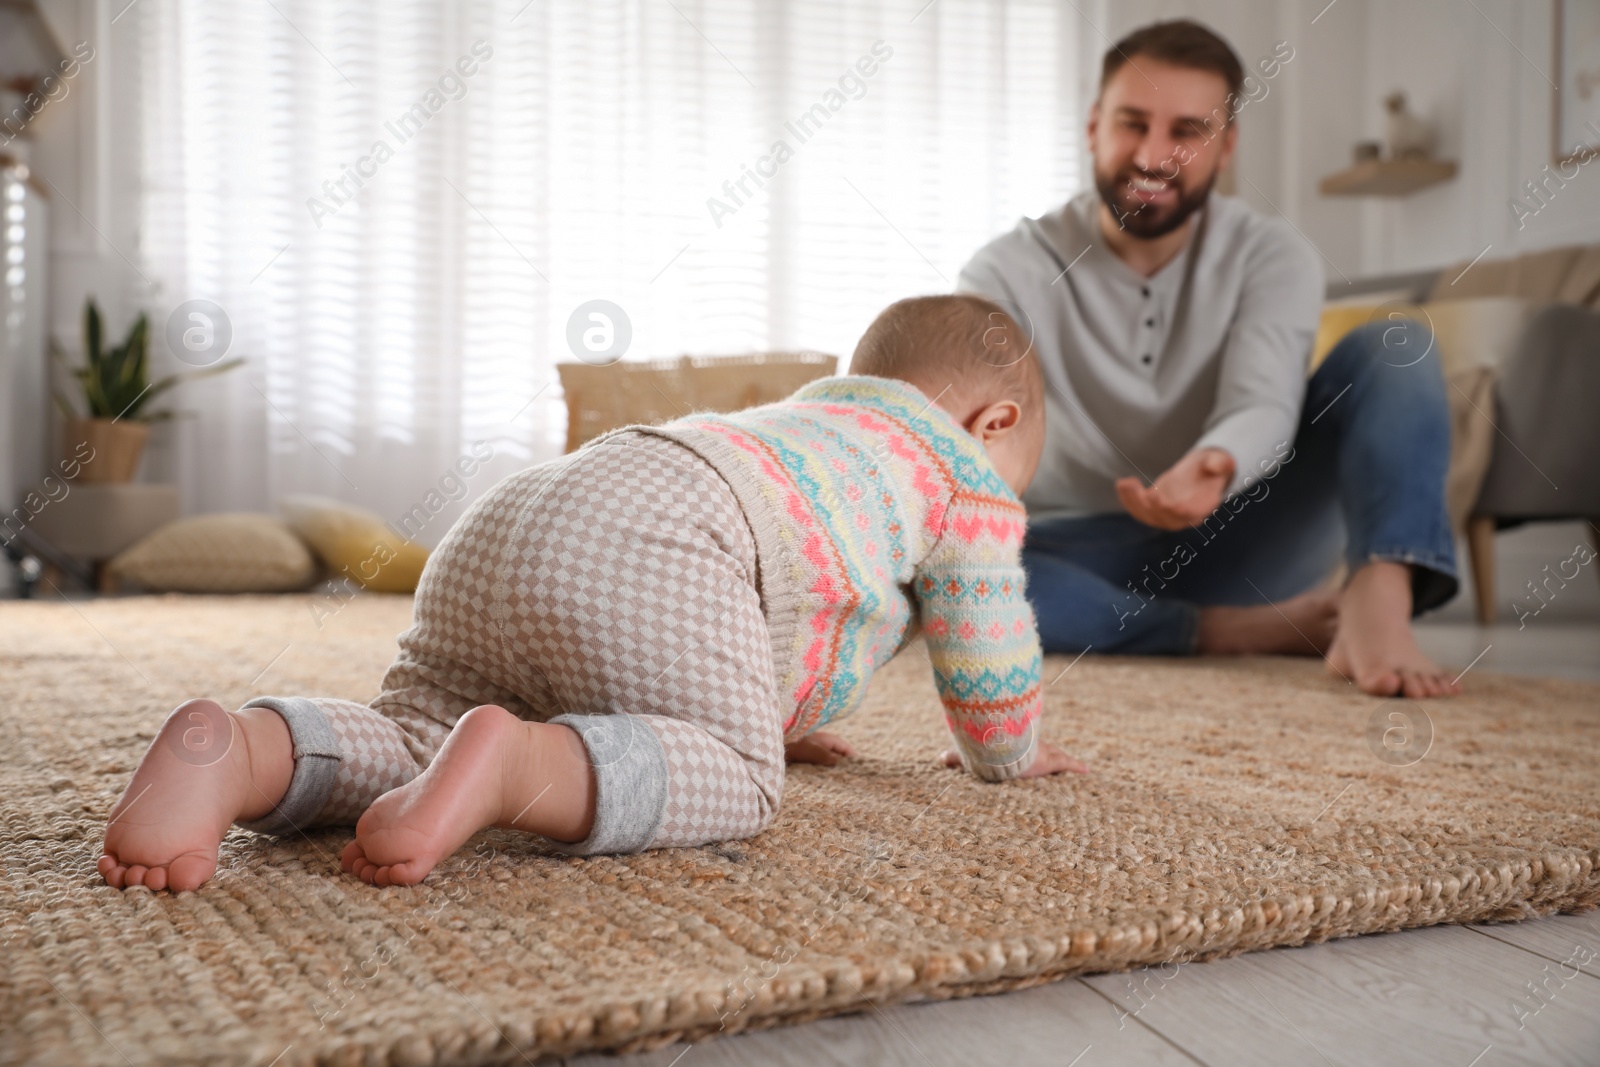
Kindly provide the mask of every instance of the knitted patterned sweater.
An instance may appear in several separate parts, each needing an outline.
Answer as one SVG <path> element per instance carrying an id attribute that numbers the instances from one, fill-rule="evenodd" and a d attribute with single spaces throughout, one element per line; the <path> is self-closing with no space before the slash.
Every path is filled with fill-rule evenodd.
<path id="1" fill-rule="evenodd" d="M 813 382 L 784 401 L 729 415 L 698 415 L 647 430 L 694 449 L 724 476 L 739 501 L 756 540 L 762 606 L 770 632 L 786 740 L 792 741 L 845 715 L 860 704 L 871 676 L 912 639 L 919 621 L 951 734 L 968 770 L 989 781 L 1017 777 L 1033 760 L 1041 701 L 1041 651 L 1019 561 L 1026 511 L 973 437 L 915 387 L 897 380 L 851 375 Z"/>

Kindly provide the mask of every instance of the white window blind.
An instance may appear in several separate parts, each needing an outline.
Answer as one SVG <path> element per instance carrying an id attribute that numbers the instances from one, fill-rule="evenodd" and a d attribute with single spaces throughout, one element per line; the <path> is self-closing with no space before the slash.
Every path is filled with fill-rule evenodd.
<path id="1" fill-rule="evenodd" d="M 1080 15 L 1055 0 L 940 0 L 930 5 L 711 0 L 410 2 L 145 0 L 130 10 L 140 44 L 122 88 L 140 96 L 143 195 L 142 252 L 160 286 L 155 322 L 186 299 L 212 299 L 228 313 L 245 370 L 194 388 L 200 414 L 179 424 L 171 458 L 191 509 L 268 508 L 282 491 L 323 491 L 395 515 L 405 512 L 474 441 L 492 441 L 500 471 L 555 454 L 565 417 L 552 365 L 568 357 L 566 322 L 577 305 L 598 297 L 620 304 L 633 324 L 628 359 L 810 347 L 847 357 L 871 316 L 896 297 L 950 289 L 964 258 L 1023 214 L 1042 213 L 1080 186 Z"/>

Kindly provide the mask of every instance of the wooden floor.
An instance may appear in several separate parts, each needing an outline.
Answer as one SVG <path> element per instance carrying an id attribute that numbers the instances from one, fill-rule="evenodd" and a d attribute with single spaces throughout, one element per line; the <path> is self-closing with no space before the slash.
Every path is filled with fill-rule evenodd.
<path id="1" fill-rule="evenodd" d="M 566 1062 L 584 1067 L 727 1067 L 745 1064 L 906 1067 L 1168 1065 L 1359 1067 L 1387 1064 L 1492 1067 L 1508 1064 L 1600 1067 L 1600 911 L 1513 924 L 1437 927 L 1259 952 L 1225 960 L 1068 980 L 1022 992 L 948 1002 L 871 1009 L 865 1013 L 626 1057 L 584 1056 Z M 1564 561 L 1584 527 L 1552 525 L 1502 535 L 1497 558 L 1500 617 L 1492 628 L 1472 624 L 1470 590 L 1418 630 L 1426 650 L 1446 663 L 1505 672 L 1600 679 L 1600 577 L 1576 583 L 1520 629 L 1511 605 L 1544 564 Z"/>
<path id="2" fill-rule="evenodd" d="M 588 1056 L 567 1061 L 587 1067 L 726 1067 L 745 1064 L 934 1067 L 978 1065 L 1077 1067 L 1208 1064 L 1276 1067 L 1397 1064 L 1472 1067 L 1512 1064 L 1600 1065 L 1600 912 L 1515 924 L 1437 927 L 1254 953 L 1221 961 L 1063 981 L 1023 992 L 925 1005 L 908 1005 L 627 1057 Z"/>

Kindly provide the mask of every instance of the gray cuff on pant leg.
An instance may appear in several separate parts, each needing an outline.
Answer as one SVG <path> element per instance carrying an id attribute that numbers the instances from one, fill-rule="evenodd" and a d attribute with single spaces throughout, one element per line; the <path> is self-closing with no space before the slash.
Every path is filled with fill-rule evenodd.
<path id="1" fill-rule="evenodd" d="M 587 749 L 596 780 L 596 807 L 591 833 L 584 841 L 572 844 L 551 842 L 558 850 L 573 855 L 629 853 L 642 850 L 653 840 L 663 820 L 668 792 L 668 771 L 660 739 L 648 724 L 635 716 L 618 713 L 593 715 L 562 715 L 548 721 L 575 729 Z"/>
<path id="2" fill-rule="evenodd" d="M 239 709 L 267 708 L 276 712 L 284 719 L 291 736 L 295 765 L 290 783 L 283 797 L 271 812 L 259 819 L 236 822 L 238 826 L 256 833 L 283 836 L 311 825 L 329 799 L 343 754 L 325 713 L 315 702 L 304 698 L 267 696 L 250 700 Z"/>

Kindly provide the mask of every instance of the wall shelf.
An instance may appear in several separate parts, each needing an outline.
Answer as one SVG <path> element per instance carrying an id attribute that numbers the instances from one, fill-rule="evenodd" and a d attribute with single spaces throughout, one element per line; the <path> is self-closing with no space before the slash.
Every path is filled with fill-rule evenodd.
<path id="1" fill-rule="evenodd" d="M 1331 196 L 1374 196 L 1397 197 L 1404 196 L 1431 185 L 1451 179 L 1457 174 L 1458 166 L 1454 161 L 1405 160 L 1374 160 L 1361 163 L 1341 172 L 1324 177 L 1320 184 L 1321 194 Z"/>

